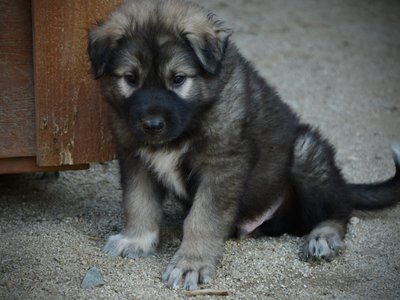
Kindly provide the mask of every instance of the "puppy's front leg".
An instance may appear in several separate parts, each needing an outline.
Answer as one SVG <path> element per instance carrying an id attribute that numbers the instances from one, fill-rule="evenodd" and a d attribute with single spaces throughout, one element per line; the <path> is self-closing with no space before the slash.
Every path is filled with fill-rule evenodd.
<path id="1" fill-rule="evenodd" d="M 171 288 L 177 288 L 182 287 L 189 290 L 196 289 L 198 285 L 210 282 L 213 276 L 215 268 L 223 253 L 224 243 L 232 228 L 236 215 L 239 201 L 241 186 L 240 177 L 222 168 L 203 175 L 191 209 L 184 222 L 183 234 L 183 239 L 180 247 L 167 267 L 163 275 L 163 280 L 165 284 Z"/>
<path id="2" fill-rule="evenodd" d="M 121 182 L 123 190 L 123 206 L 126 219 L 126 224 L 124 229 L 117 235 L 110 236 L 107 242 L 103 248 L 103 252 L 111 256 L 116 256 L 120 255 L 124 257 L 134 258 L 147 256 L 153 252 L 158 244 L 159 236 L 159 225 L 162 214 L 161 203 L 162 191 L 153 179 L 144 165 L 138 158 L 133 157 L 120 160 L 121 178 Z"/>

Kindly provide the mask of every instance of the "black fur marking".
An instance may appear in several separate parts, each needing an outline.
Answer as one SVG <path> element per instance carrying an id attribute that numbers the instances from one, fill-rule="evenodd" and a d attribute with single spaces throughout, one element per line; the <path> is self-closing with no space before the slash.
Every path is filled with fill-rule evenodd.
<path id="1" fill-rule="evenodd" d="M 93 73 L 95 79 L 101 78 L 108 70 L 108 65 L 111 59 L 112 55 L 111 47 L 112 43 L 111 39 L 107 38 L 102 40 L 96 40 L 89 34 L 89 39 L 88 52 L 91 63 Z"/>

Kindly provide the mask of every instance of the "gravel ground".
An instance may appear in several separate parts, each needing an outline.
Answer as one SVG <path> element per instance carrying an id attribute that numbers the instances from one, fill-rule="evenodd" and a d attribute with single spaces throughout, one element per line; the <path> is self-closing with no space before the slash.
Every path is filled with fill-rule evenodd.
<path id="1" fill-rule="evenodd" d="M 338 149 L 337 158 L 346 178 L 354 182 L 370 182 L 389 178 L 394 171 L 389 144 L 400 139 L 400 1 L 283 0 L 279 1 L 269 0 L 206 0 L 201 3 L 213 10 L 235 30 L 234 39 L 247 57 L 254 62 L 268 81 L 277 87 L 283 97 L 305 120 L 319 127 Z M 119 186 L 117 165 L 113 162 L 105 165 L 93 165 L 90 170 L 61 173 L 59 179 L 37 179 L 37 174 L 0 176 L 0 299 L 163 299 L 184 298 L 185 294 L 182 290 L 174 291 L 164 288 L 160 277 L 168 261 L 180 243 L 182 215 L 179 208 L 171 201 L 166 204 L 167 215 L 163 223 L 161 244 L 155 256 L 138 260 L 106 257 L 99 249 L 109 234 L 117 232 L 121 227 L 122 220 L 120 207 L 121 191 Z M 368 214 L 357 213 L 352 219 L 346 239 L 347 248 L 341 256 L 329 263 L 312 264 L 301 261 L 298 256 L 302 239 L 289 236 L 227 241 L 224 257 L 211 288 L 230 290 L 226 299 L 400 299 L 400 206 L 394 209 Z M 104 285 L 93 289 L 81 289 L 81 282 L 87 270 L 95 266 L 103 275 Z"/>

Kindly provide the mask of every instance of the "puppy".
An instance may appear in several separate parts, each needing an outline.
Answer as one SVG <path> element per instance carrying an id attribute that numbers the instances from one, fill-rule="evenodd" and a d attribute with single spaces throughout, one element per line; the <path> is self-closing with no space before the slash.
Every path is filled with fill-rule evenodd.
<path id="1" fill-rule="evenodd" d="M 198 285 L 210 282 L 223 251 L 225 239 L 232 235 L 279 235 L 286 233 L 302 236 L 307 235 L 303 249 L 304 257 L 311 259 L 332 259 L 342 248 L 347 223 L 353 209 L 373 210 L 393 206 L 400 201 L 400 146 L 393 147 L 396 170 L 394 177 L 384 182 L 370 185 L 346 183 L 335 161 L 333 147 L 317 130 L 302 122 L 241 54 L 230 39 L 231 31 L 211 13 L 196 4 L 178 0 L 139 0 L 127 2 L 115 10 L 108 19 L 94 27 L 89 34 L 89 54 L 95 78 L 100 80 L 108 103 L 112 129 L 118 151 L 126 224 L 121 233 L 110 237 L 103 249 L 108 255 L 134 258 L 147 256 L 155 250 L 159 240 L 159 226 L 162 215 L 161 205 L 166 194 L 172 194 L 191 207 L 184 222 L 182 243 L 161 277 L 169 288 L 197 289 Z"/>

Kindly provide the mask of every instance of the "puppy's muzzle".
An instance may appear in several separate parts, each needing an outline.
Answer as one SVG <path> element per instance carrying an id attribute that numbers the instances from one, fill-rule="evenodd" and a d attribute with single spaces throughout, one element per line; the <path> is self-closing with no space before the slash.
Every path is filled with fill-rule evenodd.
<path id="1" fill-rule="evenodd" d="M 137 140 L 152 144 L 158 144 L 173 140 L 180 136 L 190 122 L 195 106 L 191 102 L 183 100 L 173 92 L 159 89 L 142 89 L 135 92 L 130 98 L 125 100 L 123 111 L 126 115 L 126 119 L 131 130 Z"/>

